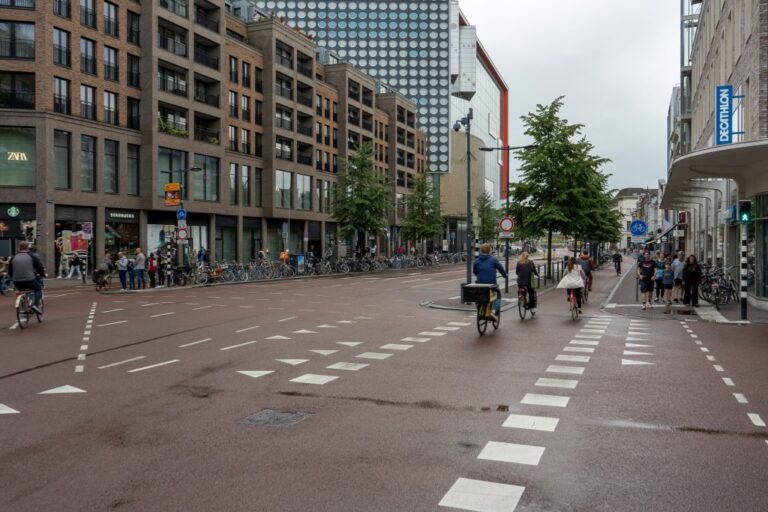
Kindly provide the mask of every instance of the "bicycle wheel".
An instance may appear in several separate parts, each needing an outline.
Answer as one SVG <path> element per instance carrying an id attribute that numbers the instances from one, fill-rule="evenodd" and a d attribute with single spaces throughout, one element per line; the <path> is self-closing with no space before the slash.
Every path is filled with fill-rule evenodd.
<path id="1" fill-rule="evenodd" d="M 497 330 L 499 328 L 500 324 L 500 318 L 501 312 L 499 311 L 500 312 L 496 315 L 496 319 L 491 321 L 493 322 L 492 323 L 494 330 Z"/>
<path id="2" fill-rule="evenodd" d="M 588 297 L 589 291 L 588 286 L 586 286 L 583 288 L 582 299 L 582 303 L 585 304 L 588 302 Z"/>
<path id="3" fill-rule="evenodd" d="M 526 304 L 527 300 L 526 295 L 527 295 L 526 291 L 519 291 L 518 294 L 518 309 L 519 315 L 521 320 L 525 319 L 527 312 Z"/>
<path id="4" fill-rule="evenodd" d="M 35 313 L 38 323 L 41 323 L 42 321 L 42 313 L 44 310 L 44 300 L 41 298 L 39 307 L 41 311 L 41 313 L 39 313 L 35 312 Z"/>
<path id="5" fill-rule="evenodd" d="M 479 303 L 477 305 L 477 328 L 480 335 L 482 336 L 486 333 L 488 323 L 488 319 L 485 314 L 487 304 Z"/>
<path id="6" fill-rule="evenodd" d="M 16 312 L 17 320 L 19 328 L 22 329 L 27 327 L 29 322 L 30 313 L 30 309 L 27 295 L 22 295 L 17 303 Z"/>
<path id="7" fill-rule="evenodd" d="M 719 287 L 715 286 L 712 290 L 711 294 L 712 302 L 717 310 L 721 309 L 720 308 L 721 299 L 720 294 Z"/>
<path id="8" fill-rule="evenodd" d="M 578 309 L 574 292 L 573 291 L 570 300 L 570 309 L 572 317 L 574 321 L 578 319 Z"/>

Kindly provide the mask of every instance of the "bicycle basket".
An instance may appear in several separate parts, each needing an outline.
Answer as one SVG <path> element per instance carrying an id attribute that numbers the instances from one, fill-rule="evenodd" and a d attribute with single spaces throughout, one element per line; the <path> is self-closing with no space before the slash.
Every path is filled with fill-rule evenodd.
<path id="1" fill-rule="evenodd" d="M 462 303 L 485 303 L 490 302 L 490 298 L 491 290 L 496 289 L 496 285 L 486 284 L 462 284 L 461 291 Z"/>

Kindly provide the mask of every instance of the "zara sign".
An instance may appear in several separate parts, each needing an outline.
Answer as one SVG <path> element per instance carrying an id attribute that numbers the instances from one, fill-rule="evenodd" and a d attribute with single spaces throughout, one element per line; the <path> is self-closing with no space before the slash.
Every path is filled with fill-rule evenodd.
<path id="1" fill-rule="evenodd" d="M 733 99 L 733 86 L 729 85 L 716 86 L 716 103 L 715 107 L 716 117 L 716 144 L 721 145 L 732 144 L 734 132 L 733 130 L 733 115 L 732 111 Z"/>

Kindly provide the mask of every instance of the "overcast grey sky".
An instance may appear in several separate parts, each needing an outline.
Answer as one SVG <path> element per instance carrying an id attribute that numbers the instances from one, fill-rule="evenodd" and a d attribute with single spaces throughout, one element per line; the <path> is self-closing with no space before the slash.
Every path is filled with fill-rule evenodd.
<path id="1" fill-rule="evenodd" d="M 520 116 L 535 109 L 536 103 L 548 104 L 558 96 L 565 95 L 564 117 L 571 122 L 585 124 L 584 133 L 594 145 L 598 155 L 613 160 L 604 169 L 612 175 L 610 186 L 614 188 L 655 186 L 657 180 L 666 177 L 666 115 L 673 86 L 679 82 L 679 0 L 461 0 L 460 5 L 470 23 L 477 26 L 478 36 L 501 72 L 510 89 L 510 145 L 525 144 Z"/>

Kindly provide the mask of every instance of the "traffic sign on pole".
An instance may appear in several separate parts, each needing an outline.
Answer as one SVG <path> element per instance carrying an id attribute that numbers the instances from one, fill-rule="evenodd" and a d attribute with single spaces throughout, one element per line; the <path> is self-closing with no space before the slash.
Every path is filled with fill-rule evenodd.
<path id="1" fill-rule="evenodd" d="M 648 226 L 646 222 L 638 219 L 631 222 L 629 231 L 633 237 L 640 237 L 645 236 L 648 230 Z"/>
<path id="2" fill-rule="evenodd" d="M 176 215 L 178 220 L 186 220 L 187 218 L 187 211 L 183 208 L 181 208 L 177 210 Z"/>
<path id="3" fill-rule="evenodd" d="M 499 227 L 500 231 L 504 233 L 508 233 L 513 231 L 515 227 L 515 222 L 513 218 L 509 216 L 506 216 L 501 218 L 499 222 Z"/>

